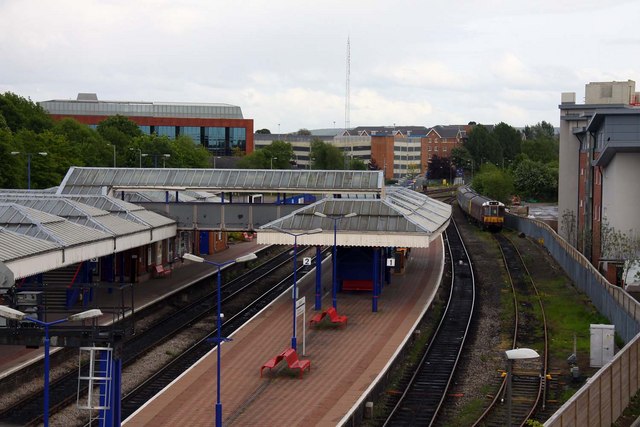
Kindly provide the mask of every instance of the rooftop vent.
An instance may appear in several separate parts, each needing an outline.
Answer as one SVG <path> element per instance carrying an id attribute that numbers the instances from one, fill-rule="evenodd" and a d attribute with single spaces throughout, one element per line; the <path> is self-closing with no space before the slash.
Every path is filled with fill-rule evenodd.
<path id="1" fill-rule="evenodd" d="M 95 93 L 78 93 L 77 100 L 80 101 L 98 101 L 97 94 Z"/>

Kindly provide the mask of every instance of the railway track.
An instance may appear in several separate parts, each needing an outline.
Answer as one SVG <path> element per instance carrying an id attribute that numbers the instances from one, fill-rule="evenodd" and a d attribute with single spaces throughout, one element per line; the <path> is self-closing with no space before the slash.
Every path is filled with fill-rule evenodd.
<path id="1" fill-rule="evenodd" d="M 417 368 L 408 379 L 402 379 L 400 388 L 404 390 L 383 426 L 425 426 L 432 425 L 441 407 L 449 387 L 468 333 L 475 301 L 475 284 L 472 266 L 465 247 L 454 221 L 451 221 L 446 233 L 450 264 L 452 271 L 451 277 L 452 281 L 448 303 L 440 323 Z"/>
<path id="2" fill-rule="evenodd" d="M 189 288 L 201 286 L 208 289 L 194 301 L 166 316 L 143 332 L 137 334 L 130 338 L 123 344 L 121 359 L 125 367 L 157 345 L 173 336 L 186 327 L 201 318 L 212 315 L 217 304 L 216 291 L 212 289 L 210 277 L 206 277 Z M 221 293 L 226 313 L 230 314 L 239 310 L 228 306 L 247 306 L 245 296 L 250 295 L 250 299 L 255 299 L 255 295 L 265 295 L 265 289 L 272 289 L 274 283 L 280 283 L 280 278 L 287 277 L 290 273 L 275 273 L 281 270 L 291 270 L 291 261 L 292 255 L 286 250 L 266 261 L 250 271 L 224 284 Z M 0 414 L 0 424 L 17 425 L 34 425 L 39 422 L 42 416 L 43 394 L 39 392 L 20 401 Z M 50 384 L 50 413 L 52 414 L 68 405 L 76 398 L 78 371 L 75 369 Z M 225 327 L 232 322 L 233 318 L 225 321 Z M 212 275 L 218 273 L 212 268 Z M 253 310 L 259 310 L 254 305 Z"/>
<path id="3" fill-rule="evenodd" d="M 514 319 L 514 331 L 512 343 L 512 348 L 532 348 L 540 354 L 539 358 L 512 361 L 511 417 L 509 421 L 508 409 L 507 380 L 506 376 L 500 381 L 499 390 L 492 400 L 489 406 L 473 426 L 501 426 L 510 425 L 523 426 L 534 413 L 543 400 L 548 362 L 547 328 L 543 305 L 537 289 L 518 250 L 508 237 L 498 232 L 494 236 L 499 245 L 507 271 L 513 293 Z"/>

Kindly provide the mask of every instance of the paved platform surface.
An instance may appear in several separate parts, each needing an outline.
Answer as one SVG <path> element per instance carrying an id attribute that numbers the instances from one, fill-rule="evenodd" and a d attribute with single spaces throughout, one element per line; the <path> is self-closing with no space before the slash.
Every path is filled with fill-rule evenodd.
<path id="1" fill-rule="evenodd" d="M 135 284 L 134 298 L 136 311 L 167 295 L 178 291 L 203 277 L 215 274 L 217 271 L 214 266 L 204 263 L 188 263 L 182 264 L 178 262 L 174 266 L 171 276 L 149 280 Z M 0 380 L 19 369 L 43 358 L 43 349 L 28 349 L 22 346 L 0 346 Z M 204 255 L 203 258 L 217 262 L 224 262 L 265 248 L 252 241 L 230 245 L 228 249 L 211 255 Z M 110 295 L 97 295 L 98 305 L 117 305 L 119 296 L 115 293 Z M 104 322 L 111 321 L 110 317 L 105 316 Z M 52 354 L 59 349 L 51 347 Z"/>
<path id="2" fill-rule="evenodd" d="M 290 346 L 292 331 L 292 303 L 288 292 L 260 313 L 246 326 L 234 334 L 233 341 L 223 344 L 221 353 L 223 424 L 227 426 L 288 426 L 297 425 L 334 426 L 340 423 L 389 363 L 401 344 L 411 335 L 417 322 L 433 299 L 442 274 L 443 264 L 442 240 L 438 239 L 427 249 L 413 249 L 404 275 L 392 275 L 392 283 L 384 288 L 379 300 L 377 313 L 372 312 L 371 293 L 338 293 L 338 313 L 348 315 L 348 327 L 335 329 L 306 329 L 306 354 L 303 358 L 311 360 L 311 372 L 305 371 L 303 380 L 277 367 L 260 378 L 260 368 L 266 361 Z M 140 410 L 124 421 L 126 426 L 211 426 L 215 419 L 217 355 L 213 350 Z M 300 296 L 305 295 L 307 303 L 306 322 L 316 313 L 313 309 L 315 275 L 299 280 Z M 331 275 L 330 262 L 325 262 L 323 269 L 323 288 L 330 289 Z M 298 351 L 302 354 L 303 340 L 302 318 L 298 324 Z M 327 292 L 323 297 L 323 309 L 331 305 L 331 296 Z"/>

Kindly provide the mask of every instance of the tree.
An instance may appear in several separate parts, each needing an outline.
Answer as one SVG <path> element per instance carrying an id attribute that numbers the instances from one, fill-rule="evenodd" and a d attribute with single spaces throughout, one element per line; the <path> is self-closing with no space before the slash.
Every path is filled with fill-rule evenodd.
<path id="1" fill-rule="evenodd" d="M 106 142 L 102 138 L 97 132 L 86 125 L 80 123 L 74 119 L 66 118 L 55 123 L 52 132 L 65 138 L 71 146 L 75 147 L 82 158 L 82 165 L 94 167 L 108 167 L 113 166 L 113 148 Z"/>
<path id="2" fill-rule="evenodd" d="M 15 133 L 22 129 L 30 130 L 39 133 L 51 128 L 54 122 L 44 109 L 30 100 L 10 92 L 7 92 L 0 95 L 0 115 L 2 115 L 6 124 L 13 133 Z"/>
<path id="3" fill-rule="evenodd" d="M 519 163 L 517 167 L 514 171 L 514 181 L 515 189 L 521 197 L 543 200 L 555 199 L 557 192 L 557 174 L 548 166 L 542 163 L 526 159 Z"/>
<path id="4" fill-rule="evenodd" d="M 555 129 L 551 124 L 545 121 L 542 121 L 533 126 L 525 126 L 524 131 L 525 139 L 547 138 L 554 139 L 556 138 Z"/>
<path id="5" fill-rule="evenodd" d="M 291 169 L 291 162 L 294 158 L 294 154 L 293 149 L 290 143 L 280 140 L 276 140 L 269 145 L 248 155 L 243 157 L 238 163 L 238 168 L 255 169 L 268 169 L 272 167 L 275 169 Z"/>
<path id="6" fill-rule="evenodd" d="M 299 135 L 304 136 L 308 136 L 312 135 L 310 131 L 309 130 L 305 128 L 301 128 L 297 133 Z"/>
<path id="7" fill-rule="evenodd" d="M 520 132 L 516 129 L 502 122 L 494 127 L 492 132 L 501 148 L 502 154 L 502 161 L 503 167 L 507 165 L 514 160 L 517 155 L 521 152 L 521 146 L 522 138 Z"/>
<path id="8" fill-rule="evenodd" d="M 487 128 L 481 125 L 477 125 L 469 132 L 468 137 L 464 144 L 475 163 L 479 165 L 486 162 L 490 162 L 496 165 L 501 164 L 503 155 L 502 153 L 502 149 L 495 136 L 492 132 L 489 132 Z"/>
<path id="9" fill-rule="evenodd" d="M 349 169 L 352 170 L 367 170 L 368 166 L 369 165 L 365 164 L 363 160 L 356 158 L 351 158 L 349 164 Z"/>
<path id="10" fill-rule="evenodd" d="M 255 132 L 257 134 L 271 134 L 270 130 L 265 128 L 261 129 L 260 129 Z"/>
<path id="11" fill-rule="evenodd" d="M 368 163 L 367 165 L 367 169 L 370 170 L 381 170 L 380 166 L 379 166 L 374 158 L 371 158 Z"/>
<path id="12" fill-rule="evenodd" d="M 345 169 L 345 157 L 343 152 L 332 144 L 326 143 L 318 138 L 314 138 L 311 143 L 311 147 L 310 156 L 312 160 L 312 169 L 331 170 L 341 170 Z"/>
<path id="13" fill-rule="evenodd" d="M 116 146 L 118 151 L 125 152 L 128 147 L 133 143 L 134 138 L 142 136 L 143 133 L 136 123 L 121 115 L 116 115 L 108 118 L 101 122 L 97 126 L 97 131 L 104 140 L 108 143 Z"/>
<path id="14" fill-rule="evenodd" d="M 537 136 L 537 137 L 523 141 L 522 144 L 522 151 L 530 160 L 545 163 L 558 161 L 559 157 L 559 141 L 555 138 L 550 138 L 546 136 Z"/>
<path id="15" fill-rule="evenodd" d="M 479 172 L 474 177 L 472 186 L 475 191 L 488 197 L 508 204 L 510 198 L 513 194 L 514 188 L 513 179 L 510 174 L 492 164 L 484 164 Z"/>

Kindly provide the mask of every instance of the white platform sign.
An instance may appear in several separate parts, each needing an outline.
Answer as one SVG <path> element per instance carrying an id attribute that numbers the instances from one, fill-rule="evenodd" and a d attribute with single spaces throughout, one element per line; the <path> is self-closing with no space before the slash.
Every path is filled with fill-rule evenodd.
<path id="1" fill-rule="evenodd" d="M 312 264 L 312 258 L 310 257 L 304 257 L 303 260 L 303 265 L 306 266 L 311 266 Z"/>
<path id="2" fill-rule="evenodd" d="M 386 262 L 386 266 L 389 267 L 394 267 L 395 265 L 395 258 L 387 258 Z"/>

